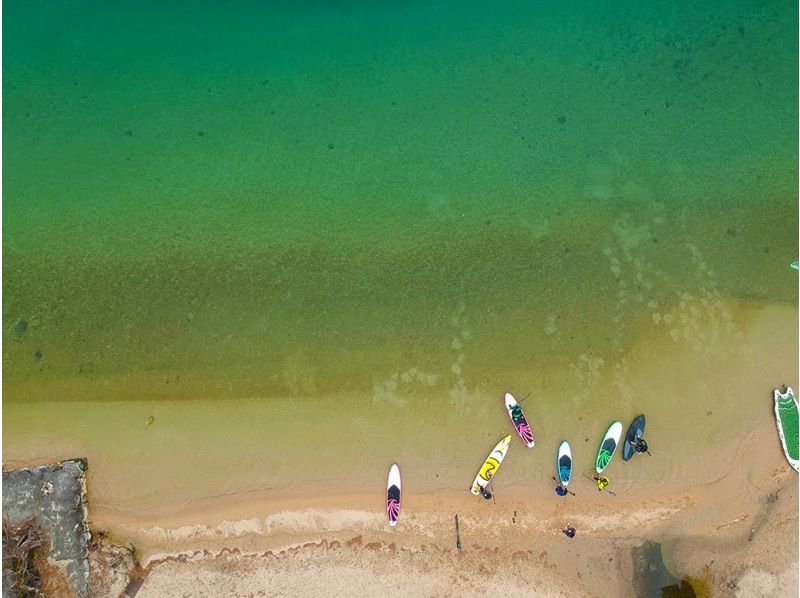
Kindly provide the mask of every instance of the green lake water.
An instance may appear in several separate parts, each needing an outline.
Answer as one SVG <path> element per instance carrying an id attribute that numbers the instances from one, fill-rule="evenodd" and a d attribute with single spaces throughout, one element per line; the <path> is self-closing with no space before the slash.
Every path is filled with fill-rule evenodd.
<path id="1" fill-rule="evenodd" d="M 61 454 L 44 446 L 87 454 L 109 505 L 157 494 L 147 470 L 162 467 L 184 490 L 194 484 L 176 463 L 217 462 L 197 495 L 262 487 L 276 473 L 247 459 L 299 439 L 306 459 L 334 467 L 317 449 L 341 441 L 382 448 L 389 423 L 397 421 L 408 453 L 438 429 L 467 449 L 476 428 L 488 450 L 504 424 L 486 401 L 500 401 L 503 389 L 536 394 L 538 409 L 567 419 L 579 408 L 589 419 L 613 407 L 635 416 L 642 389 L 630 375 L 633 346 L 645 336 L 674 340 L 698 356 L 709 341 L 731 347 L 748 337 L 740 306 L 797 305 L 797 276 L 788 265 L 797 258 L 797 7 L 782 2 L 422 3 L 115 2 L 104 4 L 14 0 L 3 3 L 3 423 L 5 459 L 24 461 Z M 132 461 L 140 463 L 135 487 L 116 484 Z M 469 471 L 451 476 L 468 484 L 482 456 L 468 455 Z M 796 323 L 782 365 L 796 363 Z M 215 469 L 232 472 L 224 483 L 214 481 Z M 586 434 L 603 435 L 604 416 Z M 498 424 L 486 433 L 475 417 Z"/>

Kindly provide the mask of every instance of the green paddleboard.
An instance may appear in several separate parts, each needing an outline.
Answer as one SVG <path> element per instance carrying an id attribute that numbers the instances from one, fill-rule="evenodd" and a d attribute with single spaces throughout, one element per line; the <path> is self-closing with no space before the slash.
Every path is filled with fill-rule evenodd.
<path id="1" fill-rule="evenodd" d="M 788 461 L 795 470 L 800 472 L 800 439 L 799 435 L 800 419 L 797 401 L 790 386 L 783 393 L 776 389 L 774 391 L 774 403 L 776 420 L 779 434 L 783 449 Z"/>
<path id="2" fill-rule="evenodd" d="M 604 471 L 609 464 L 618 446 L 622 430 L 622 424 L 618 421 L 614 421 L 609 427 L 601 443 L 597 453 L 595 469 L 598 475 Z"/>

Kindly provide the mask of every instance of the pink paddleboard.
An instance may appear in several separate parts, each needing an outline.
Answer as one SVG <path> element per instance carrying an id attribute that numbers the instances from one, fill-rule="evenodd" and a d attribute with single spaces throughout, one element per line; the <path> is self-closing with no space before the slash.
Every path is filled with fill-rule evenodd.
<path id="1" fill-rule="evenodd" d="M 401 481 L 399 468 L 397 464 L 393 464 L 390 469 L 388 476 L 387 489 L 387 517 L 390 526 L 395 527 L 399 518 L 401 502 Z"/>
<path id="2" fill-rule="evenodd" d="M 504 396 L 505 407 L 518 434 L 528 448 L 534 447 L 535 443 L 533 434 L 529 424 L 522 411 L 521 407 L 517 402 L 511 393 L 506 392 Z"/>

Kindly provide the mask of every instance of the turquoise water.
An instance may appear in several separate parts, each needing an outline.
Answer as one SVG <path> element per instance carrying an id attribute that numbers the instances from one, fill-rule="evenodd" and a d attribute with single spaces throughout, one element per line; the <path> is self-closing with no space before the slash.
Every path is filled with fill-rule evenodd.
<path id="1" fill-rule="evenodd" d="M 442 403 L 464 409 L 505 390 L 562 388 L 567 381 L 602 386 L 604 398 L 625 385 L 632 345 L 643 333 L 679 340 L 696 352 L 709 340 L 698 331 L 711 324 L 733 339 L 745 326 L 734 305 L 797 304 L 797 279 L 788 264 L 797 259 L 797 7 L 778 2 L 484 3 L 393 3 L 115 2 L 90 7 L 78 2 L 9 2 L 3 5 L 3 361 L 5 450 L 24 459 L 33 443 L 16 424 L 47 413 L 29 405 L 66 402 L 328 399 L 355 416 L 378 405 L 435 412 Z M 109 435 L 129 423 L 103 408 L 91 425 Z M 99 451 L 84 428 L 53 440 Z M 554 408 L 565 400 L 543 394 Z"/>

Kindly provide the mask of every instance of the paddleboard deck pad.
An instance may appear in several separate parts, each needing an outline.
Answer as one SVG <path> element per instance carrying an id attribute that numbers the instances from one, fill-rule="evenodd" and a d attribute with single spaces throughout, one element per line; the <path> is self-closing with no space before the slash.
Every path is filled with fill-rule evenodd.
<path id="1" fill-rule="evenodd" d="M 622 430 L 622 424 L 618 421 L 614 421 L 609 427 L 601 443 L 597 454 L 596 463 L 596 473 L 600 474 L 608 467 L 619 443 Z"/>
<path id="2" fill-rule="evenodd" d="M 557 467 L 558 475 L 561 485 L 566 488 L 570 482 L 572 470 L 572 457 L 570 445 L 565 439 L 560 444 L 557 453 Z"/>
<path id="3" fill-rule="evenodd" d="M 798 434 L 799 423 L 798 404 L 791 387 L 787 387 L 784 393 L 775 388 L 774 393 L 774 406 L 777 425 L 782 447 L 788 461 L 795 470 L 800 472 L 800 440 Z"/>
<path id="4" fill-rule="evenodd" d="M 529 424 L 520 406 L 511 393 L 506 392 L 504 396 L 505 407 L 518 434 L 527 447 L 531 448 L 535 446 L 535 442 L 533 434 Z"/>
<path id="5" fill-rule="evenodd" d="M 390 527 L 396 526 L 399 518 L 401 503 L 401 480 L 399 468 L 397 464 L 393 464 L 390 469 L 388 476 L 387 487 L 387 516 Z"/>
<path id="6" fill-rule="evenodd" d="M 476 496 L 481 494 L 481 490 L 487 486 L 496 472 L 503 460 L 508 450 L 512 436 L 509 434 L 500 441 L 494 448 L 484 462 L 475 478 L 470 491 Z"/>
<path id="7" fill-rule="evenodd" d="M 626 461 L 630 460 L 635 453 L 636 453 L 635 446 L 639 439 L 643 436 L 643 432 L 645 427 L 645 415 L 640 415 L 634 419 L 627 432 L 623 449 L 623 459 Z"/>

